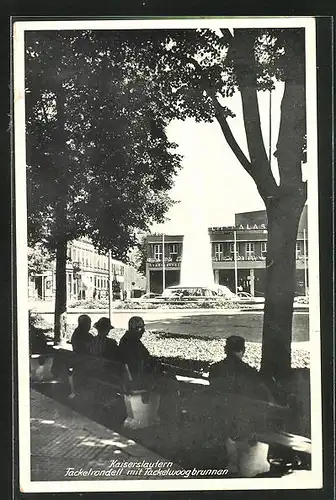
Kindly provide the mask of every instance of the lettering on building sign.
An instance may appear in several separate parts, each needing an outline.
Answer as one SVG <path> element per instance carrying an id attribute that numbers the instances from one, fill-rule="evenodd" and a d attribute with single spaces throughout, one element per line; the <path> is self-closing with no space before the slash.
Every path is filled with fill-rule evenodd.
<path id="1" fill-rule="evenodd" d="M 240 230 L 266 230 L 267 228 L 265 224 L 256 225 L 258 224 L 250 225 L 248 224 L 244 225 L 240 224 L 239 226 L 235 226 L 215 227 L 210 228 L 210 231 L 221 231 L 225 233 L 223 234 L 230 234 L 235 230 L 239 229 Z"/>
<path id="2" fill-rule="evenodd" d="M 266 229 L 266 225 L 264 224 L 259 225 L 255 224 L 253 226 L 248 224 L 245 225 L 247 226 L 243 226 L 242 223 L 239 227 L 239 229 Z"/>

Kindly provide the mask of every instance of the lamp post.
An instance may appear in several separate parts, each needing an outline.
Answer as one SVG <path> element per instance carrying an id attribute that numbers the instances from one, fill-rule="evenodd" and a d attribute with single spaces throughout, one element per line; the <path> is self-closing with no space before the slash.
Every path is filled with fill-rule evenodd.
<path id="1" fill-rule="evenodd" d="M 163 290 L 161 291 L 164 291 L 166 287 L 165 280 L 165 236 L 163 232 L 162 237 L 162 282 Z"/>
<path id="2" fill-rule="evenodd" d="M 237 260 L 237 243 L 236 234 L 236 230 L 234 230 L 234 265 L 235 283 L 235 294 L 237 294 L 238 290 L 238 285 Z"/>
<path id="3" fill-rule="evenodd" d="M 112 308 L 113 300 L 113 296 L 112 277 L 112 263 L 111 250 L 109 250 L 108 257 L 108 262 L 109 282 L 109 317 L 111 324 L 112 322 L 112 316 L 113 306 Z"/>
<path id="4" fill-rule="evenodd" d="M 269 93 L 270 91 L 269 98 L 269 162 L 271 168 L 271 159 L 272 141 L 272 118 L 271 120 L 272 112 L 272 91 L 270 88 Z"/>
<path id="5" fill-rule="evenodd" d="M 307 263 L 307 257 L 306 238 L 306 231 L 307 230 L 303 229 L 303 241 L 304 259 L 304 278 L 305 296 L 307 297 L 308 286 Z"/>

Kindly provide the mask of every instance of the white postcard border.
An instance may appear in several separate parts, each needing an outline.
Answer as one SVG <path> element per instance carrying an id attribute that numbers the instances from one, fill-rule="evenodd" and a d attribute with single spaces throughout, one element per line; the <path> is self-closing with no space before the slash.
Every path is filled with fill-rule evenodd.
<path id="1" fill-rule="evenodd" d="M 126 19 L 122 20 L 16 21 L 13 26 L 14 48 L 14 118 L 15 186 L 17 273 L 17 322 L 18 350 L 19 447 L 20 490 L 24 492 L 133 491 L 234 490 L 281 489 L 306 489 L 321 488 L 323 483 L 321 399 L 321 363 L 319 287 L 318 208 L 317 130 L 315 19 L 311 17 L 242 17 L 230 18 L 220 17 L 212 18 L 202 18 Z M 312 456 L 312 470 L 280 478 L 224 479 L 204 479 L 108 481 L 31 481 L 30 476 L 29 371 L 27 250 L 27 236 L 25 128 L 24 36 L 25 30 L 96 29 L 166 29 L 206 27 L 220 28 L 224 25 L 230 29 L 237 27 L 259 27 L 276 28 L 302 27 L 306 29 L 307 120 L 308 163 L 310 166 L 308 188 L 309 207 L 308 211 L 310 306 L 309 321 L 310 329 L 311 380 Z"/>

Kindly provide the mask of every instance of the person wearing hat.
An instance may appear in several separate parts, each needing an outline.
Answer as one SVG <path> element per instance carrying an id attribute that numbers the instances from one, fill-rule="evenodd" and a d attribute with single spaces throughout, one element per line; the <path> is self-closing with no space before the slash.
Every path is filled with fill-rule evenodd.
<path id="1" fill-rule="evenodd" d="M 120 340 L 119 345 L 119 351 L 122 361 L 127 364 L 133 380 L 141 381 L 146 377 L 152 375 L 156 367 L 156 363 L 145 346 L 141 341 L 141 339 L 145 331 L 145 324 L 143 319 L 139 316 L 132 316 L 128 323 L 128 328 L 124 335 Z"/>
<path id="2" fill-rule="evenodd" d="M 220 362 L 214 363 L 210 366 L 209 373 L 209 377 L 210 385 L 217 390 L 232 393 L 238 393 L 245 396 L 252 397 L 265 401 L 269 401 L 273 400 L 272 394 L 267 386 L 263 377 L 258 371 L 243 360 L 245 352 L 245 340 L 242 336 L 231 335 L 226 340 L 225 349 L 226 358 Z"/>
<path id="3" fill-rule="evenodd" d="M 271 468 L 268 459 L 268 444 L 258 442 L 258 432 L 267 425 L 267 411 L 274 402 L 274 397 L 265 383 L 261 374 L 255 369 L 243 361 L 245 350 L 245 341 L 243 337 L 233 335 L 227 338 L 225 347 L 226 359 L 211 365 L 209 371 L 209 381 L 218 405 L 222 405 L 221 411 L 220 432 L 224 429 L 226 434 L 225 445 L 229 462 L 227 470 L 242 477 L 254 477 L 259 474 L 268 472 Z"/>
<path id="4" fill-rule="evenodd" d="M 111 324 L 110 319 L 106 317 L 102 317 L 93 325 L 97 330 L 98 334 L 91 339 L 89 350 L 91 355 L 115 361 L 119 360 L 118 350 L 118 346 L 117 342 L 113 339 L 108 337 L 109 332 L 114 328 Z"/>

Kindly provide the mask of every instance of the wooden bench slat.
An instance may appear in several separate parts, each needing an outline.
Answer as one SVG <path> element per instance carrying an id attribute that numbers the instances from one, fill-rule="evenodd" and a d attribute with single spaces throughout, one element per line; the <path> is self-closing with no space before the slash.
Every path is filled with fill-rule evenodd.
<path id="1" fill-rule="evenodd" d="M 270 444 L 277 444 L 285 446 L 290 448 L 296 451 L 304 452 L 311 455 L 311 440 L 302 436 L 295 435 L 281 432 L 267 432 L 266 434 L 262 433 L 257 435 L 258 440 L 265 443 Z"/>

